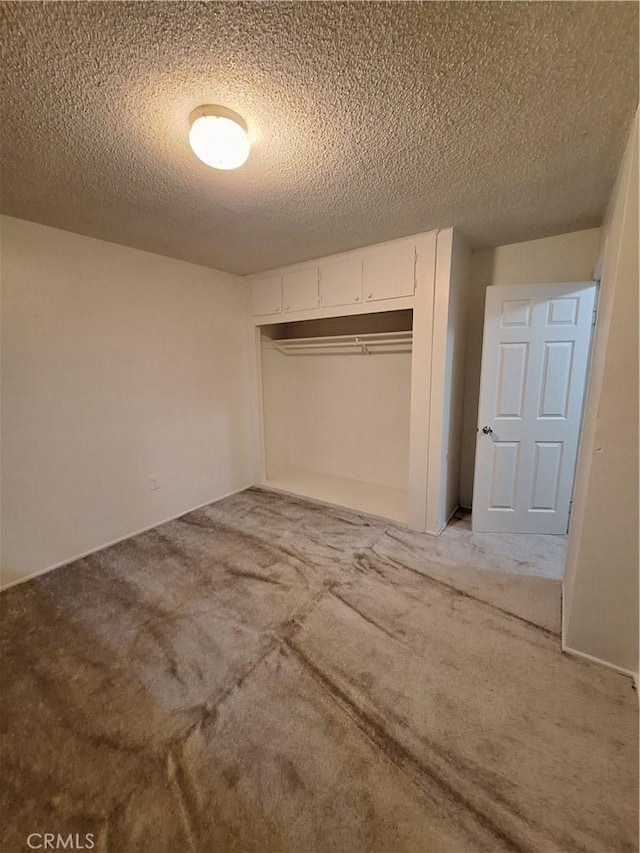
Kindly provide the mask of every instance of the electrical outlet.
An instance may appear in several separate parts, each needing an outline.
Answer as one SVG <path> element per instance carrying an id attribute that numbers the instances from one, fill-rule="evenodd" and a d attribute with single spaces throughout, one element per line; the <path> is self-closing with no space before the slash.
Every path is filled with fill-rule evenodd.
<path id="1" fill-rule="evenodd" d="M 150 490 L 155 491 L 160 489 L 159 476 L 157 474 L 149 476 Z"/>

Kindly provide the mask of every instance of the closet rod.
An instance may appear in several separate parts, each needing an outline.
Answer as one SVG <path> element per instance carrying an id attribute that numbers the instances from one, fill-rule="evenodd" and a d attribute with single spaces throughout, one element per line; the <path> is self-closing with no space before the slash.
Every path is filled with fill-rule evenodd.
<path id="1" fill-rule="evenodd" d="M 342 354 L 410 353 L 412 344 L 412 331 L 402 332 L 372 333 L 357 335 L 351 335 L 329 336 L 291 339 L 263 342 L 263 348 L 273 349 L 285 355 Z"/>

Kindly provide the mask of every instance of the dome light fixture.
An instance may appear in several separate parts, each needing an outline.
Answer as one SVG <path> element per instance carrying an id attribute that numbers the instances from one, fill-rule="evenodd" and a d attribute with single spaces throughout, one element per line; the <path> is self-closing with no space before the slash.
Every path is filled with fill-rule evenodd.
<path id="1" fill-rule="evenodd" d="M 236 169 L 245 163 L 251 150 L 247 132 L 247 127 L 241 116 L 226 107 L 214 105 L 206 105 L 196 108 L 190 115 L 189 143 L 196 156 L 208 166 L 222 170 Z"/>

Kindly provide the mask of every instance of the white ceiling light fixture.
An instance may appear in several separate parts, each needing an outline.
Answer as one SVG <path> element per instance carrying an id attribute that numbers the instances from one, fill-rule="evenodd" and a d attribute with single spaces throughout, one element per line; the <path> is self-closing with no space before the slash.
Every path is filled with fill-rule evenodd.
<path id="1" fill-rule="evenodd" d="M 208 166 L 222 170 L 233 170 L 244 164 L 248 157 L 250 148 L 246 125 L 241 116 L 226 107 L 215 105 L 207 105 L 196 108 L 190 115 L 191 128 L 189 134 L 190 146 L 197 157 Z"/>

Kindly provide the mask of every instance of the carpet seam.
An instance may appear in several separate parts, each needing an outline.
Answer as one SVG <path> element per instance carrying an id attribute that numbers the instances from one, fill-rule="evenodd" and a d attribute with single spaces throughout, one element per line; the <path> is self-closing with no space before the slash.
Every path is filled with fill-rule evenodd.
<path id="1" fill-rule="evenodd" d="M 511 611 L 502 608 L 495 604 L 456 587 L 432 576 L 397 561 L 389 557 L 382 557 L 376 555 L 378 559 L 397 569 L 402 569 L 410 572 L 428 582 L 451 591 L 458 595 L 464 596 L 504 615 L 512 618 L 530 627 L 540 631 L 549 636 L 559 639 L 561 634 L 532 621 Z"/>
<path id="2" fill-rule="evenodd" d="M 384 754 L 391 763 L 408 777 L 425 796 L 430 796 L 418 780 L 422 777 L 430 779 L 445 796 L 467 809 L 494 838 L 508 845 L 509 849 L 523 853 L 535 853 L 535 848 L 523 846 L 493 821 L 491 817 L 472 804 L 445 780 L 413 756 L 401 743 L 384 731 L 383 727 L 353 701 L 346 691 L 328 677 L 314 661 L 296 644 L 287 639 L 284 643 L 303 667 L 325 690 L 336 704 L 342 709 L 370 741 Z M 381 744 L 389 744 L 396 756 L 392 756 Z"/>

